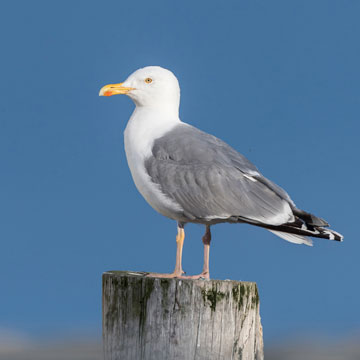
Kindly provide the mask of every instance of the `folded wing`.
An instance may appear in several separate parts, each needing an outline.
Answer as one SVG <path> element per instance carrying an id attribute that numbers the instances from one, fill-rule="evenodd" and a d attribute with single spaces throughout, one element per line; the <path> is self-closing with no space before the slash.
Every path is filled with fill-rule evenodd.
<path id="1" fill-rule="evenodd" d="M 293 203 L 285 191 L 262 176 L 254 165 L 243 156 L 221 140 L 186 124 L 180 124 L 170 132 L 155 141 L 152 150 L 153 154 L 145 162 L 146 169 L 153 182 L 159 185 L 162 192 L 175 201 L 184 209 L 184 214 L 191 221 L 206 221 L 228 219 L 248 220 L 265 224 L 277 225 L 294 221 L 294 217 L 291 207 Z"/>

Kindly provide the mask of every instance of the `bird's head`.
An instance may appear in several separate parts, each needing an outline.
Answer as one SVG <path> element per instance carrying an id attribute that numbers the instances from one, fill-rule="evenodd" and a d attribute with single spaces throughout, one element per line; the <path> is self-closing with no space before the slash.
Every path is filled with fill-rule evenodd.
<path id="1" fill-rule="evenodd" d="M 135 71 L 122 83 L 105 85 L 100 91 L 99 96 L 110 96 L 120 94 L 126 94 L 132 99 L 137 106 L 156 107 L 174 107 L 178 110 L 180 99 L 180 89 L 178 81 L 174 74 L 168 70 L 158 66 L 148 66 Z"/>

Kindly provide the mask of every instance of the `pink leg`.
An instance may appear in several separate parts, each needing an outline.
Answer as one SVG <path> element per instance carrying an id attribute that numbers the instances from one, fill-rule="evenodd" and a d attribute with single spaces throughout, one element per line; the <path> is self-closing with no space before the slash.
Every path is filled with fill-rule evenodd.
<path id="1" fill-rule="evenodd" d="M 208 279 L 210 278 L 209 267 L 209 256 L 210 248 L 211 236 L 210 227 L 208 224 L 206 227 L 206 231 L 202 239 L 204 246 L 204 259 L 203 270 L 201 274 L 192 276 L 183 276 L 183 278 L 192 279 L 198 279 L 202 278 L 204 279 Z"/>

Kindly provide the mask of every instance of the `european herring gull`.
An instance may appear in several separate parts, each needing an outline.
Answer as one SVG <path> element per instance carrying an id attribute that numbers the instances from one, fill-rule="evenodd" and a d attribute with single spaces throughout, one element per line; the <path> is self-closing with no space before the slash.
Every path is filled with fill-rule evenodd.
<path id="1" fill-rule="evenodd" d="M 180 91 L 178 80 L 171 71 L 157 66 L 150 66 L 135 71 L 124 83 L 106 85 L 100 91 L 100 96 L 109 96 L 117 94 L 127 94 L 134 102 L 136 107 L 128 122 L 124 133 L 126 157 L 136 187 L 149 204 L 162 215 L 177 221 L 177 249 L 175 270 L 170 274 L 149 274 L 155 276 L 185 278 L 209 278 L 209 254 L 211 237 L 210 226 L 219 223 L 246 223 L 267 229 L 285 240 L 298 244 L 312 245 L 311 237 L 342 241 L 343 235 L 327 228 L 328 224 L 325 220 L 297 208 L 287 193 L 281 188 L 263 176 L 251 162 L 223 141 L 192 126 L 181 121 L 179 117 Z M 185 277 L 182 268 L 182 249 L 185 236 L 184 227 L 186 223 L 197 223 L 205 225 L 205 233 L 202 239 L 204 246 L 204 261 L 202 274 Z"/>

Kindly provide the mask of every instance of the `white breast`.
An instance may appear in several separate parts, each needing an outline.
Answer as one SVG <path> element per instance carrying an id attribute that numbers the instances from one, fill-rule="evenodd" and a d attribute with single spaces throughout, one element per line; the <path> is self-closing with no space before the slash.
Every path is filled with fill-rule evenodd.
<path id="1" fill-rule="evenodd" d="M 183 210 L 181 206 L 165 195 L 157 184 L 153 183 L 146 171 L 144 164 L 145 159 L 152 155 L 151 149 L 155 140 L 163 135 L 170 130 L 180 122 L 179 118 L 172 114 L 163 114 L 142 109 L 137 107 L 133 113 L 128 123 L 124 133 L 125 150 L 128 163 L 134 182 L 138 190 L 150 205 L 157 211 L 165 216 L 169 217 L 176 220 L 179 213 Z"/>

